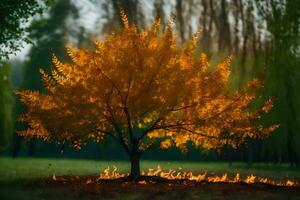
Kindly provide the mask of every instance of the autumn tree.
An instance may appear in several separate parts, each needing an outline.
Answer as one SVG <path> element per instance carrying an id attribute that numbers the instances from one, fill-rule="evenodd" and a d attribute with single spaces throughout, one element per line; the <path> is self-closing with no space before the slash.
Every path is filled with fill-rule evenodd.
<path id="1" fill-rule="evenodd" d="M 138 30 L 134 24 L 129 24 L 125 14 L 120 12 L 125 27 L 116 32 L 109 35 L 102 41 L 97 41 L 95 50 L 66 48 L 73 63 L 63 63 L 54 55 L 52 60 L 54 65 L 50 75 L 42 70 L 40 71 L 48 93 L 26 90 L 17 92 L 21 100 L 27 107 L 27 113 L 21 115 L 20 119 L 29 125 L 29 129 L 17 132 L 22 136 L 35 137 L 59 143 L 69 143 L 75 148 L 80 148 L 89 140 L 100 142 L 110 137 L 117 141 L 127 153 L 131 163 L 131 170 L 129 178 L 135 179 L 140 176 L 140 160 L 142 152 L 158 144 L 163 149 L 175 146 L 183 151 L 187 150 L 187 143 L 193 143 L 195 147 L 214 148 L 220 148 L 225 145 L 237 146 L 248 138 L 264 138 L 275 129 L 276 125 L 264 127 L 257 122 L 262 112 L 268 112 L 273 104 L 271 99 L 261 106 L 250 110 L 251 103 L 257 98 L 257 92 L 261 82 L 253 80 L 238 92 L 228 92 L 231 56 L 215 67 L 209 66 L 206 55 L 196 56 L 196 37 L 192 37 L 189 41 L 181 46 L 177 46 L 176 37 L 170 24 L 161 32 L 159 28 L 161 24 L 157 20 L 149 30 Z"/>

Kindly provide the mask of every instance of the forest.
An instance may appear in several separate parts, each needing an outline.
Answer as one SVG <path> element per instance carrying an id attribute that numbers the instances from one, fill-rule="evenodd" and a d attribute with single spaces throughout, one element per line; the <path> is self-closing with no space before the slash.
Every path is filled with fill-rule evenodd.
<path id="1" fill-rule="evenodd" d="M 0 199 L 28 199 L 32 200 L 47 199 L 194 199 L 299 199 L 300 195 L 300 30 L 300 0 L 0 0 Z"/>
<path id="2" fill-rule="evenodd" d="M 24 129 L 26 125 L 16 121 L 17 116 L 23 113 L 26 109 L 15 95 L 16 90 L 31 90 L 46 91 L 40 76 L 40 67 L 47 72 L 51 71 L 52 54 L 68 63 L 69 59 L 65 52 L 65 44 L 80 48 L 93 48 L 92 39 L 97 38 L 102 38 L 123 26 L 122 19 L 119 14 L 121 8 L 125 10 L 129 23 L 135 23 L 138 29 L 148 27 L 157 19 L 161 19 L 161 24 L 165 26 L 172 21 L 177 35 L 179 44 L 185 43 L 194 33 L 199 32 L 197 54 L 206 53 L 209 61 L 213 65 L 220 62 L 232 54 L 232 60 L 230 80 L 230 90 L 234 92 L 241 89 L 251 79 L 258 78 L 263 81 L 261 96 L 252 104 L 253 108 L 265 101 L 270 97 L 274 97 L 274 106 L 269 113 L 262 115 L 263 124 L 268 125 L 276 123 L 281 126 L 265 140 L 248 138 L 245 143 L 236 148 L 225 146 L 218 150 L 208 150 L 204 148 L 194 148 L 192 144 L 188 145 L 189 152 L 183 154 L 180 150 L 173 148 L 162 151 L 158 149 L 151 149 L 143 154 L 143 159 L 152 160 L 219 161 L 233 162 L 240 161 L 249 164 L 259 162 L 280 164 L 285 162 L 299 167 L 300 161 L 300 94 L 298 89 L 300 85 L 299 28 L 300 12 L 298 0 L 277 1 L 273 0 L 252 1 L 248 0 L 174 0 L 170 1 L 156 0 L 151 1 L 139 0 L 87 0 L 83 1 L 69 0 L 56 0 L 39 3 L 32 1 L 22 4 L 6 1 L 1 2 L 1 28 L 0 43 L 1 47 L 0 86 L 0 139 L 1 155 L 16 157 L 59 157 L 124 160 L 127 156 L 115 141 L 109 140 L 99 144 L 91 141 L 81 150 L 75 151 L 64 145 L 49 144 L 37 138 L 24 138 L 17 135 L 15 131 Z M 17 12 L 18 9 L 24 9 L 24 12 Z M 11 8 L 5 10 L 5 4 Z M 112 152 L 108 156 L 106 152 Z"/>

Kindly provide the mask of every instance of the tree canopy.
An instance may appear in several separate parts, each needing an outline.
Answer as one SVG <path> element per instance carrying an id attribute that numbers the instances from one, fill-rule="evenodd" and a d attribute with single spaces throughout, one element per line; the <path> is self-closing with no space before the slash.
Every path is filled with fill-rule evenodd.
<path id="1" fill-rule="evenodd" d="M 225 145 L 237 146 L 249 138 L 263 138 L 276 129 L 277 125 L 263 127 L 258 121 L 262 113 L 270 111 L 274 101 L 270 99 L 263 104 L 253 109 L 252 102 L 257 99 L 261 82 L 255 78 L 239 91 L 233 92 L 228 91 L 229 86 L 230 68 L 231 57 L 226 58 L 223 62 L 214 67 L 210 66 L 205 54 L 197 55 L 197 37 L 195 36 L 181 46 L 177 45 L 176 37 L 170 24 L 161 32 L 159 20 L 155 22 L 149 30 L 138 30 L 134 24 L 129 24 L 125 14 L 120 12 L 125 27 L 116 32 L 109 35 L 102 41 L 95 41 L 95 50 L 67 47 L 67 51 L 73 63 L 63 63 L 54 55 L 52 60 L 54 66 L 50 75 L 41 69 L 41 74 L 48 93 L 26 90 L 17 92 L 21 100 L 27 107 L 27 112 L 19 117 L 30 126 L 27 130 L 19 131 L 19 135 L 37 137 L 50 141 L 54 141 L 58 143 L 70 143 L 74 148 L 79 148 L 89 140 L 93 140 L 98 142 L 110 137 L 119 142 L 124 148 L 133 163 L 139 159 L 142 151 L 152 146 L 158 141 L 161 148 L 168 148 L 174 146 L 186 151 L 186 145 L 191 141 L 196 147 L 215 148 L 220 148 Z M 139 167 L 130 173 L 133 177 L 139 175 Z"/>
<path id="2" fill-rule="evenodd" d="M 1 29 L 0 36 L 0 58 L 6 57 L 10 54 L 18 50 L 22 47 L 22 41 L 30 42 L 29 38 L 25 35 L 26 29 L 25 24 L 29 21 L 31 17 L 38 13 L 41 13 L 43 9 L 43 4 L 40 2 L 50 2 L 50 0 L 41 0 L 43 1 L 35 0 L 0 0 L 0 25 Z"/>
<path id="3" fill-rule="evenodd" d="M 8 146 L 9 145 L 9 141 L 11 138 L 11 133 L 13 128 L 12 109 L 14 100 L 13 97 L 12 92 L 13 88 L 11 82 L 12 77 L 9 64 L 2 64 L 4 65 L 0 65 L 0 120 L 0 150 L 1 150 Z"/>

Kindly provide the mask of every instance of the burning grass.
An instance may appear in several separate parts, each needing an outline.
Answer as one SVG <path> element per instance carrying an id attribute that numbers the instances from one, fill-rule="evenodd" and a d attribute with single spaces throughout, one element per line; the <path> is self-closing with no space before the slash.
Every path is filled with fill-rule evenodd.
<path id="1" fill-rule="evenodd" d="M 226 174 L 222 175 L 212 175 L 207 173 L 195 175 L 191 172 L 187 172 L 171 170 L 164 172 L 159 166 L 155 169 L 149 169 L 138 179 L 134 181 L 129 181 L 126 173 L 119 173 L 116 167 L 106 168 L 100 176 L 58 176 L 54 175 L 45 181 L 47 186 L 59 190 L 67 190 L 68 195 L 72 194 L 72 198 L 83 197 L 87 199 L 120 199 L 124 200 L 131 199 L 147 199 L 151 200 L 158 199 L 162 200 L 167 199 L 176 199 L 180 200 L 191 199 L 217 199 L 221 200 L 244 199 L 242 200 L 254 199 L 258 200 L 263 199 L 299 199 L 300 195 L 299 182 L 290 180 L 282 181 L 276 181 L 269 179 L 260 178 L 253 175 L 242 177 L 238 174 L 232 177 Z"/>
<path id="2" fill-rule="evenodd" d="M 142 161 L 143 177 L 135 182 L 126 180 L 127 172 L 129 168 L 128 162 L 122 161 L 98 161 L 84 160 L 37 158 L 0 158 L 0 199 L 19 200 L 19 199 L 30 200 L 38 200 L 42 199 L 49 200 L 55 199 L 70 200 L 76 199 L 87 200 L 106 199 L 121 200 L 145 199 L 153 200 L 157 199 L 162 200 L 166 199 L 179 200 L 203 199 L 226 200 L 238 199 L 247 200 L 273 199 L 277 200 L 286 199 L 300 199 L 300 194 L 299 183 L 300 177 L 299 170 L 285 165 L 277 165 L 255 164 L 250 167 L 245 164 L 234 163 L 230 168 L 227 163 L 182 162 Z M 258 182 L 259 177 L 267 176 L 269 181 L 273 180 L 277 183 L 286 183 L 281 186 L 272 185 L 268 183 Z M 246 183 L 247 175 L 254 183 Z M 293 182 L 293 186 L 288 186 L 287 179 Z M 218 176 L 220 182 L 212 182 Z M 235 183 L 226 180 L 240 180 Z M 240 173 L 239 178 L 235 178 L 238 171 Z M 169 180 L 160 176 L 170 176 Z M 118 167 L 104 168 L 113 165 Z M 194 178 L 195 180 L 190 180 L 186 177 Z M 156 167 L 158 163 L 162 167 Z M 227 173 L 226 177 L 223 173 Z M 254 175 L 258 175 L 254 179 Z M 196 179 L 197 175 L 200 179 Z"/>
<path id="3" fill-rule="evenodd" d="M 193 174 L 193 172 L 186 172 L 181 169 L 178 171 L 171 169 L 167 171 L 163 171 L 159 164 L 156 169 L 149 168 L 148 171 L 142 171 L 140 178 L 134 181 L 135 184 L 143 184 L 141 185 L 150 184 L 164 183 L 169 184 L 179 184 L 192 185 L 200 183 L 231 183 L 231 184 L 235 183 L 255 185 L 261 184 L 265 185 L 283 187 L 300 187 L 300 182 L 298 181 L 289 179 L 285 180 L 276 180 L 255 176 L 253 174 L 243 177 L 238 173 L 234 176 L 230 176 L 226 173 L 221 175 L 212 175 L 207 173 Z M 102 184 L 112 182 L 119 182 L 123 184 L 128 184 L 133 181 L 131 181 L 127 178 L 129 174 L 127 173 L 119 173 L 117 167 L 113 166 L 112 168 L 108 167 L 99 175 L 101 176 L 87 177 L 83 178 L 84 184 L 90 184 L 95 183 Z M 64 182 L 73 181 L 81 178 L 78 176 L 73 177 L 71 176 L 60 176 L 58 177 L 53 174 L 52 179 L 55 181 L 60 181 Z"/>

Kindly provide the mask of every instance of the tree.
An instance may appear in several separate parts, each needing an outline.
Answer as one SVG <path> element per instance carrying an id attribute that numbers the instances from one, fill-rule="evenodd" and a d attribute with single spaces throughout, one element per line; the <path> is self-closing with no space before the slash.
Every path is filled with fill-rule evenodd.
<path id="1" fill-rule="evenodd" d="M 284 2 L 267 0 L 258 2 L 260 14 L 267 20 L 267 26 L 268 30 L 272 35 L 271 46 L 266 59 L 268 67 L 266 78 L 265 94 L 275 96 L 277 100 L 277 104 L 272 111 L 272 117 L 281 123 L 282 125 L 270 139 L 266 146 L 274 160 L 277 162 L 289 161 L 291 165 L 296 164 L 299 168 L 300 164 L 299 144 L 300 138 L 299 132 L 300 128 L 299 112 L 300 113 L 299 101 L 300 97 L 299 92 L 299 87 L 300 81 L 299 76 L 300 72 L 299 67 L 300 59 L 299 54 L 300 36 L 300 11 L 297 6 L 300 2 L 297 0 L 288 0 Z"/>
<path id="2" fill-rule="evenodd" d="M 202 54 L 199 58 L 195 57 L 196 46 L 196 36 L 180 47 L 176 46 L 177 42 L 170 25 L 162 32 L 158 31 L 159 21 L 155 22 L 149 30 L 138 31 L 135 25 L 129 24 L 125 14 L 121 12 L 124 28 L 110 35 L 103 41 L 96 42 L 96 50 L 66 48 L 73 63 L 62 63 L 53 55 L 54 68 L 50 75 L 41 69 L 41 73 L 48 93 L 26 90 L 17 92 L 21 100 L 27 107 L 27 113 L 20 116 L 20 120 L 28 124 L 30 128 L 18 132 L 21 136 L 36 137 L 59 143 L 68 143 L 75 148 L 80 148 L 89 140 L 100 142 L 110 137 L 117 141 L 127 153 L 131 163 L 131 170 L 129 178 L 134 179 L 139 178 L 140 174 L 139 162 L 143 151 L 158 144 L 162 149 L 175 146 L 185 151 L 188 143 L 192 142 L 196 147 L 215 148 L 220 148 L 225 145 L 238 146 L 247 138 L 264 138 L 278 126 L 276 125 L 265 127 L 256 123 L 262 112 L 268 112 L 273 104 L 271 99 L 251 112 L 248 107 L 256 97 L 257 89 L 260 84 L 258 80 L 254 80 L 249 83 L 240 91 L 232 93 L 227 92 L 230 71 L 229 66 L 231 58 L 227 58 L 213 70 L 209 68 L 206 56 Z"/>
<path id="3" fill-rule="evenodd" d="M 13 91 L 11 76 L 11 72 L 10 65 L 6 63 L 0 63 L 0 151 L 4 149 L 8 146 L 10 138 L 12 134 L 13 122 L 12 118 L 13 116 L 12 110 L 13 104 L 13 100 L 12 89 Z"/>
<path id="4" fill-rule="evenodd" d="M 2 0 L 0 3 L 0 25 L 1 29 L 0 36 L 0 58 L 6 57 L 10 54 L 18 50 L 22 47 L 22 42 L 25 41 L 29 42 L 29 39 L 26 35 L 26 26 L 24 26 L 30 19 L 33 16 L 37 13 L 41 13 L 44 7 L 41 2 L 46 2 L 46 0 L 39 1 L 37 0 Z"/>
<path id="5" fill-rule="evenodd" d="M 55 52 L 62 57 L 64 54 L 64 44 L 67 40 L 67 36 L 70 31 L 70 27 L 74 28 L 74 25 L 70 26 L 67 20 L 71 16 L 76 19 L 78 16 L 78 11 L 74 5 L 72 4 L 70 0 L 59 0 L 54 2 L 47 16 L 48 17 L 33 20 L 29 28 L 29 34 L 30 38 L 34 41 L 35 45 L 32 46 L 28 54 L 28 58 L 23 65 L 23 79 L 20 88 L 23 89 L 39 90 L 40 91 L 44 90 L 43 84 L 40 76 L 39 75 L 39 68 L 42 67 L 47 71 L 49 71 L 48 67 L 51 63 L 51 54 L 48 52 Z M 19 152 L 21 144 L 21 138 L 15 135 L 13 142 L 13 147 L 12 152 L 13 156 L 17 156 Z M 35 146 L 36 141 L 34 140 L 30 140 L 28 150 L 28 155 L 33 155 L 35 151 L 36 145 Z M 16 101 L 16 111 L 20 113 L 24 108 Z M 22 125 L 17 123 L 15 128 L 19 129 Z"/>

